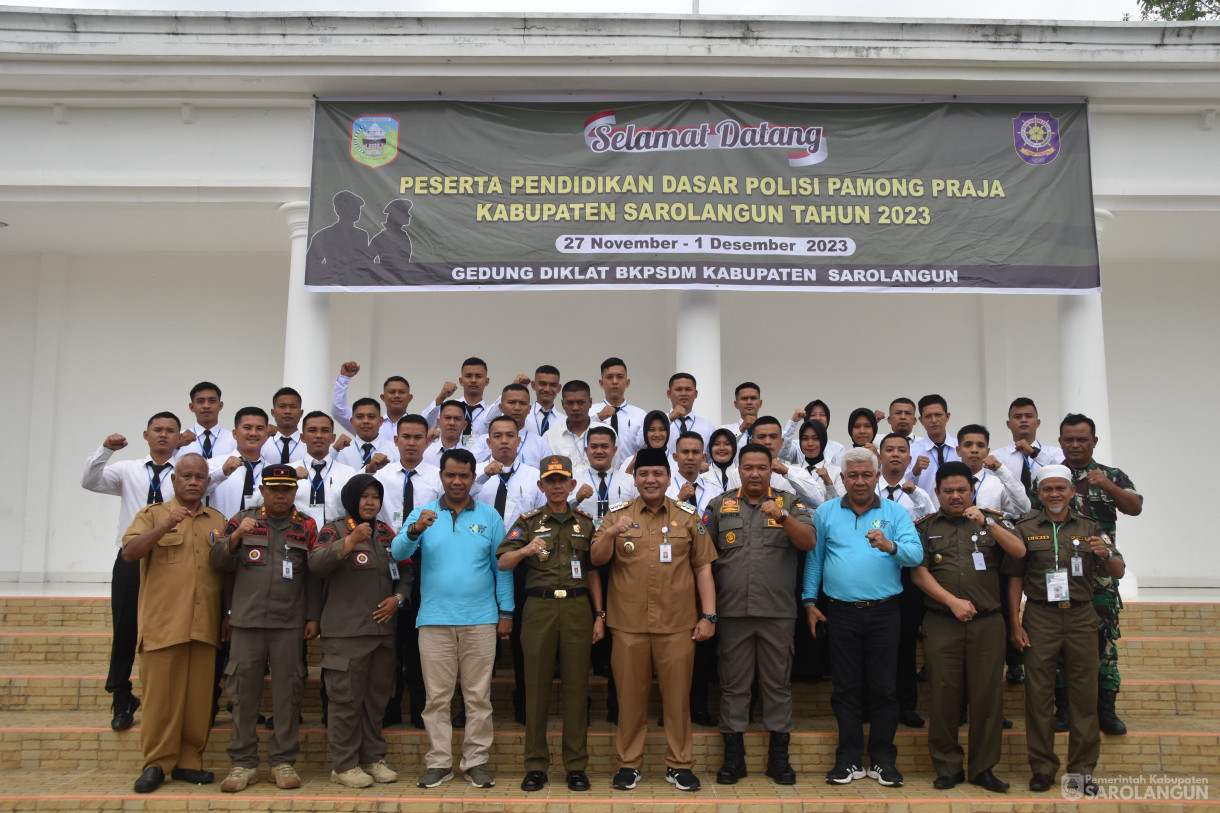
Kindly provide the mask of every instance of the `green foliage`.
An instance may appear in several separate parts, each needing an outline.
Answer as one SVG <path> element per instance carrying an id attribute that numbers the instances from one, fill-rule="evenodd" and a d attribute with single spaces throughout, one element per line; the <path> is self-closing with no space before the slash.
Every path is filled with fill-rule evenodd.
<path id="1" fill-rule="evenodd" d="M 1141 8 L 1141 19 L 1146 20 L 1153 19 L 1175 21 L 1185 21 L 1215 19 L 1220 18 L 1220 0 L 1138 0 Z"/>

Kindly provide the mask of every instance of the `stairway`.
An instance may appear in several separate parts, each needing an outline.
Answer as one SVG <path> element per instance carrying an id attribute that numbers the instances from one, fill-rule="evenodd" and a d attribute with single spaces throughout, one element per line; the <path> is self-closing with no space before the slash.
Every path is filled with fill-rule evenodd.
<path id="1" fill-rule="evenodd" d="M 883 788 L 868 778 L 840 788 L 826 785 L 822 775 L 832 765 L 836 739 L 828 682 L 794 684 L 796 722 L 791 751 L 798 784 L 779 788 L 763 776 L 767 734 L 757 725 L 746 736 L 750 776 L 735 786 L 715 785 L 714 774 L 722 755 L 718 731 L 695 727 L 694 754 L 703 789 L 695 794 L 679 792 L 664 781 L 662 730 L 648 734 L 644 779 L 631 793 L 612 792 L 608 783 L 615 769 L 613 726 L 605 723 L 605 680 L 593 677 L 589 770 L 592 792 L 568 792 L 559 765 L 552 765 L 550 785 L 538 794 L 519 791 L 524 732 L 511 716 L 511 667 L 501 667 L 493 683 L 496 735 L 491 764 L 498 786 L 489 790 L 474 789 L 460 776 L 433 791 L 414 786 L 427 748 L 427 735 L 406 725 L 387 728 L 388 762 L 402 774 L 399 783 L 352 791 L 330 783 L 326 743 L 318 699 L 320 647 L 313 646 L 301 734 L 301 789 L 281 792 L 268 782 L 265 761 L 262 782 L 237 795 L 220 794 L 218 784 L 198 787 L 170 781 L 150 796 L 134 795 L 131 785 L 141 766 L 137 729 L 114 733 L 109 727 L 109 697 L 103 690 L 109 647 L 109 602 L 103 598 L 0 598 L 0 810 L 306 810 L 397 811 L 474 810 L 594 813 L 604 810 L 833 811 L 1041 811 L 1068 805 L 1056 788 L 1046 794 L 1028 793 L 1022 688 L 1005 686 L 1005 713 L 1016 725 L 1004 734 L 1003 757 L 995 772 L 1014 786 L 1008 795 L 992 795 L 966 784 L 948 792 L 934 791 L 924 731 L 899 727 L 897 741 L 905 788 Z M 1101 777 L 1144 777 L 1143 784 L 1126 784 L 1126 800 L 1087 802 L 1088 809 L 1175 810 L 1218 803 L 1220 790 L 1220 604 L 1131 603 L 1124 609 L 1121 660 L 1124 683 L 1118 707 L 1131 732 L 1125 737 L 1102 737 Z M 222 778 L 228 769 L 229 716 L 221 709 L 204 764 Z M 1149 783 L 1152 774 L 1194 786 Z M 552 699 L 553 725 L 558 727 L 558 681 Z M 551 748 L 558 764 L 559 731 L 555 728 Z M 1066 734 L 1060 734 L 1057 752 L 1066 758 Z M 650 719 L 655 721 L 659 709 L 655 692 Z M 262 732 L 264 760 L 268 734 Z"/>

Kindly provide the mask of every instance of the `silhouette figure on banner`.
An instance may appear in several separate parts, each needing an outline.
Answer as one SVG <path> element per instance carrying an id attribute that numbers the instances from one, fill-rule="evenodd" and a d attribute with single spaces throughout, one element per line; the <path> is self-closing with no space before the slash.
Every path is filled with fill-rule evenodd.
<path id="1" fill-rule="evenodd" d="M 317 285 L 334 284 L 347 284 L 352 278 L 361 279 L 366 278 L 371 270 L 373 258 L 369 246 L 369 233 L 357 225 L 365 202 L 359 195 L 347 190 L 340 190 L 332 199 L 336 221 L 314 233 L 309 244 L 306 263 L 308 283 Z"/>
<path id="2" fill-rule="evenodd" d="M 373 257 L 373 262 L 381 265 L 381 273 L 394 272 L 400 279 L 404 276 L 412 256 L 412 241 L 406 230 L 411 221 L 412 201 L 407 199 L 397 199 L 389 202 L 384 209 L 383 230 L 374 236 L 370 243 L 370 252 Z"/>

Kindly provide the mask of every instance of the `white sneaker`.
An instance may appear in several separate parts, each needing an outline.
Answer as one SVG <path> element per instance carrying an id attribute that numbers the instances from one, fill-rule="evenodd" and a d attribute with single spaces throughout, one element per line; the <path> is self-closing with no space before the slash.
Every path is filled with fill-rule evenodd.
<path id="1" fill-rule="evenodd" d="M 384 760 L 380 760 L 375 763 L 359 766 L 378 783 L 391 783 L 397 780 L 398 774 L 389 767 Z"/>
<path id="2" fill-rule="evenodd" d="M 272 767 L 271 771 L 274 781 L 278 788 L 283 789 L 292 789 L 299 788 L 301 784 L 301 780 L 293 765 L 285 763 L 281 763 Z"/>
<path id="3" fill-rule="evenodd" d="M 259 779 L 257 770 L 238 766 L 234 766 L 226 777 L 222 782 L 220 788 L 222 792 L 231 793 L 239 792 L 245 789 L 248 785 L 256 783 Z"/>
<path id="4" fill-rule="evenodd" d="M 331 779 L 332 782 L 352 788 L 365 788 L 374 784 L 374 779 L 359 767 L 354 767 L 341 773 L 336 772 L 332 770 Z"/>

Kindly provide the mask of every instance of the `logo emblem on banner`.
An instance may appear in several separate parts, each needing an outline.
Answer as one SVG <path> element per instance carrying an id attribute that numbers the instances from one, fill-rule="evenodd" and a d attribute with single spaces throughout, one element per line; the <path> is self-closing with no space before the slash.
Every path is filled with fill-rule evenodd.
<path id="1" fill-rule="evenodd" d="M 352 121 L 350 152 L 351 157 L 358 163 L 371 168 L 379 168 L 388 164 L 397 156 L 399 139 L 399 123 L 396 118 L 389 116 L 360 116 Z"/>
<path id="2" fill-rule="evenodd" d="M 1017 154 L 1022 160 L 1031 165 L 1042 165 L 1052 162 L 1059 152 L 1059 125 L 1057 119 L 1045 113 L 1023 113 L 1013 119 L 1015 147 Z"/>

